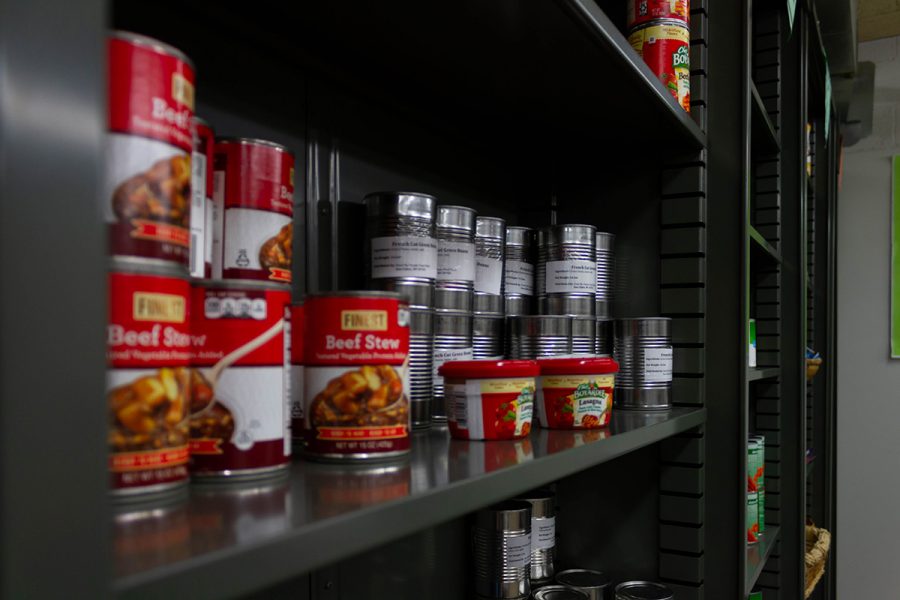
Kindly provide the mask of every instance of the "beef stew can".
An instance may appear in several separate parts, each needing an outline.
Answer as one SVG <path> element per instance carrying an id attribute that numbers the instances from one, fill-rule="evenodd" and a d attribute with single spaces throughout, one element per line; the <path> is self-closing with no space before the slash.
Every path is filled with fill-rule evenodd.
<path id="1" fill-rule="evenodd" d="M 257 280 L 278 283 L 291 283 L 293 228 L 294 156 L 287 148 L 274 142 L 245 138 L 217 138 L 215 145 L 214 172 L 213 245 L 213 277 L 217 279 Z"/>
<path id="2" fill-rule="evenodd" d="M 112 494 L 118 498 L 143 497 L 149 494 L 168 492 L 186 483 L 188 476 L 188 436 L 187 411 L 190 404 L 190 286 L 182 268 L 161 265 L 135 273 L 126 262 L 113 260 L 108 279 L 107 369 L 107 401 L 109 424 L 109 464 Z"/>
<path id="3" fill-rule="evenodd" d="M 290 403 L 290 420 L 291 436 L 295 442 L 302 442 L 303 422 L 303 408 L 304 386 L 303 344 L 304 330 L 303 322 L 304 314 L 303 304 L 297 303 L 288 307 L 286 322 L 288 329 L 284 335 L 289 345 L 286 349 L 287 368 L 286 387 L 286 393 Z"/>
<path id="4" fill-rule="evenodd" d="M 635 28 L 629 35 L 629 42 L 666 88 L 686 112 L 690 112 L 690 31 L 684 22 L 673 20 L 655 20 Z"/>
<path id="5" fill-rule="evenodd" d="M 385 459 L 408 454 L 410 447 L 410 421 L 408 371 L 410 313 L 408 303 L 395 293 L 366 291 L 315 294 L 307 297 L 304 306 L 304 429 L 307 455 L 327 460 L 362 460 Z"/>
<path id="6" fill-rule="evenodd" d="M 213 177 L 214 131 L 204 119 L 194 117 L 194 147 L 192 157 L 192 195 L 190 225 L 190 255 L 189 266 L 191 276 L 197 278 L 210 278 L 212 274 L 212 251 Z"/>
<path id="7" fill-rule="evenodd" d="M 682 22 L 686 27 L 689 22 L 689 0 L 627 0 L 627 29 L 631 30 L 633 28 L 655 20 L 666 19 Z"/>
<path id="8" fill-rule="evenodd" d="M 187 267 L 190 247 L 191 193 L 191 154 L 193 150 L 194 69 L 189 59 L 178 50 L 154 39 L 126 32 L 112 32 L 108 44 L 108 137 L 102 212 L 108 225 L 110 252 L 114 257 L 127 257 L 135 264 L 169 263 Z"/>
<path id="9" fill-rule="evenodd" d="M 194 283 L 191 296 L 191 374 L 192 396 L 190 415 L 190 472 L 195 478 L 218 479 L 224 478 L 243 479 L 275 475 L 287 468 L 291 452 L 290 409 L 285 394 L 285 310 L 290 302 L 290 291 L 285 286 L 223 281 L 203 281 Z"/>

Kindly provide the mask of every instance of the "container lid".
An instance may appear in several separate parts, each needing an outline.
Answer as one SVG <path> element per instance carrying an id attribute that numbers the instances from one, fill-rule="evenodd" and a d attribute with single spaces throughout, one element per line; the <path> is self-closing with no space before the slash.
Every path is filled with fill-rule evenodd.
<path id="1" fill-rule="evenodd" d="M 603 589 L 607 587 L 611 584 L 611 579 L 603 572 L 585 569 L 570 569 L 556 574 L 555 579 L 557 583 L 581 589 Z"/>
<path id="2" fill-rule="evenodd" d="M 473 360 L 469 361 L 451 361 L 446 363 L 439 368 L 439 374 L 444 377 L 462 379 L 485 379 L 505 377 L 532 377 L 537 376 L 539 372 L 538 363 L 531 360 Z"/>
<path id="3" fill-rule="evenodd" d="M 591 374 L 602 373 L 616 373 L 619 369 L 619 365 L 615 360 L 605 357 L 584 357 L 570 358 L 542 358 L 537 361 L 539 366 L 541 375 Z"/>
<path id="4" fill-rule="evenodd" d="M 674 596 L 673 592 L 667 587 L 659 583 L 642 581 L 632 581 L 619 584 L 615 589 L 616 597 L 622 600 L 672 600 Z"/>
<path id="5" fill-rule="evenodd" d="M 586 600 L 590 598 L 587 593 L 573 588 L 562 585 L 551 585 L 540 588 L 533 593 L 534 600 Z"/>
<path id="6" fill-rule="evenodd" d="M 525 501 L 507 500 L 480 510 L 476 512 L 475 521 L 476 527 L 489 530 L 500 531 L 531 531 L 531 504 Z"/>

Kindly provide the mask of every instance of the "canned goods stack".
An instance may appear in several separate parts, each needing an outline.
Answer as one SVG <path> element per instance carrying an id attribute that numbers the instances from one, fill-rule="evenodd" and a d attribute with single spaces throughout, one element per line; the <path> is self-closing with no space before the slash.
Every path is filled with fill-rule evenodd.
<path id="1" fill-rule="evenodd" d="M 627 28 L 631 45 L 643 58 L 653 72 L 685 111 L 690 112 L 690 49 L 689 0 L 628 0 L 628 17 Z"/>
<path id="2" fill-rule="evenodd" d="M 559 315 L 530 315 L 528 316 L 515 316 L 508 319 L 509 358 L 514 359 L 534 359 L 539 357 L 564 355 L 572 352 L 572 318 Z"/>
<path id="3" fill-rule="evenodd" d="M 571 353 L 582 355 L 591 355 L 595 353 L 596 318 L 590 317 L 571 317 L 572 323 Z"/>
<path id="4" fill-rule="evenodd" d="M 595 316 L 596 281 L 596 266 L 595 257 L 596 227 L 589 225 L 555 225 L 539 229 L 537 237 L 537 256 L 536 284 L 539 313 L 550 315 Z"/>
<path id="5" fill-rule="evenodd" d="M 764 467 L 765 463 L 765 436 L 751 435 L 748 437 L 747 458 L 747 542 L 752 544 L 758 542 L 765 529 L 764 507 L 765 487 Z"/>
<path id="6" fill-rule="evenodd" d="M 631 581 L 618 584 L 615 589 L 615 600 L 674 600 L 675 596 L 673 591 L 666 586 L 660 583 L 645 581 Z"/>
<path id="7" fill-rule="evenodd" d="M 366 196 L 367 221 L 365 247 L 368 283 L 371 288 L 397 291 L 408 302 L 411 313 L 410 348 L 409 357 L 411 415 L 414 427 L 430 427 L 431 420 L 433 385 L 433 364 L 434 288 L 437 274 L 438 243 L 435 238 L 436 200 L 433 196 L 412 192 L 377 192 Z"/>
<path id="8" fill-rule="evenodd" d="M 673 352 L 671 338 L 671 319 L 660 317 L 651 318 L 640 318 L 618 319 L 615 324 L 614 356 L 620 367 L 616 380 L 615 407 L 627 409 L 660 410 L 671 408 L 672 367 Z"/>
<path id="9" fill-rule="evenodd" d="M 595 313 L 598 318 L 611 316 L 611 308 L 615 263 L 614 243 L 615 237 L 612 233 L 597 232 L 595 241 L 596 271 L 596 308 Z"/>
<path id="10" fill-rule="evenodd" d="M 584 569 L 572 569 L 560 572 L 556 575 L 555 579 L 558 584 L 584 592 L 587 596 L 588 600 L 611 600 L 610 593 L 612 590 L 612 584 L 611 580 L 605 573 L 597 571 Z"/>
<path id="11" fill-rule="evenodd" d="M 473 315 L 473 359 L 490 359 L 497 360 L 503 357 L 504 351 L 504 317 L 500 315 L 477 314 Z"/>
<path id="12" fill-rule="evenodd" d="M 518 500 L 527 501 L 531 506 L 531 555 L 530 578 L 533 584 L 539 584 L 551 580 L 555 573 L 555 544 L 556 540 L 554 494 L 548 490 L 539 490 L 520 496 Z"/>
<path id="13" fill-rule="evenodd" d="M 535 600 L 589 600 L 587 593 L 577 589 L 562 585 L 549 585 L 541 588 L 535 591 L 532 597 Z"/>
<path id="14" fill-rule="evenodd" d="M 191 180 L 192 194 L 190 224 L 190 275 L 195 278 L 207 278 L 212 276 L 213 238 L 212 234 L 213 212 L 213 168 L 215 136 L 214 131 L 208 123 L 199 117 L 194 118 L 195 130 L 194 149 L 192 154 L 191 163 L 192 176 Z"/>
<path id="15" fill-rule="evenodd" d="M 506 226 L 505 220 L 499 218 L 479 216 L 476 220 L 476 265 L 475 304 L 474 309 L 475 313 L 504 316 L 503 276 L 505 248 Z"/>
<path id="16" fill-rule="evenodd" d="M 431 418 L 433 422 L 446 422 L 447 416 L 444 392 L 444 378 L 437 373 L 443 364 L 450 361 L 464 361 L 473 359 L 472 316 L 471 312 L 451 311 L 435 311 L 434 318 L 434 340 L 432 369 L 433 383 L 433 398 Z"/>
<path id="17" fill-rule="evenodd" d="M 614 321 L 609 318 L 599 317 L 596 319 L 595 340 L 595 353 L 604 356 L 611 356 L 613 352 L 614 332 L 613 327 Z"/>
<path id="18" fill-rule="evenodd" d="M 437 259 L 437 272 L 435 286 L 435 309 L 459 311 L 470 313 L 472 309 L 476 267 L 475 256 L 475 211 L 469 208 L 460 206 L 438 205 L 435 229 L 438 250 Z"/>
<path id="19" fill-rule="evenodd" d="M 475 591 L 480 598 L 501 599 L 526 599 L 530 593 L 531 533 L 532 516 L 531 503 L 513 500 L 500 503 L 476 512 L 473 530 L 473 547 Z"/>
<path id="20" fill-rule="evenodd" d="M 534 231 L 526 227 L 507 226 L 506 231 L 504 276 L 503 283 L 506 316 L 527 315 L 532 314 L 534 298 Z"/>

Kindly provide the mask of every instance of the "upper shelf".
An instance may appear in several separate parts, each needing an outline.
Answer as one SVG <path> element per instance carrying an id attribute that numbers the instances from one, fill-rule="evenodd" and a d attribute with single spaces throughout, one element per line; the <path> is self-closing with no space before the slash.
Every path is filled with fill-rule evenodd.
<path id="1" fill-rule="evenodd" d="M 760 260 L 770 264 L 772 263 L 779 264 L 783 261 L 781 255 L 753 226 L 748 226 L 748 230 L 750 238 L 751 258 Z"/>
<path id="2" fill-rule="evenodd" d="M 780 152 L 780 142 L 754 82 L 750 81 L 751 93 L 751 142 L 754 148 L 765 154 L 775 154 Z"/>
<path id="3" fill-rule="evenodd" d="M 128 598 L 190 595 L 193 599 L 233 597 L 306 572 L 414 532 L 466 514 L 481 507 L 556 480 L 700 425 L 706 420 L 705 409 L 678 408 L 662 412 L 615 411 L 609 429 L 586 431 L 554 431 L 538 428 L 525 441 L 487 442 L 451 440 L 445 427 L 415 434 L 410 460 L 396 464 L 329 464 L 295 461 L 286 482 L 254 487 L 222 486 L 217 488 L 194 486 L 190 498 L 173 506 L 118 516 L 114 525 L 115 596 Z"/>

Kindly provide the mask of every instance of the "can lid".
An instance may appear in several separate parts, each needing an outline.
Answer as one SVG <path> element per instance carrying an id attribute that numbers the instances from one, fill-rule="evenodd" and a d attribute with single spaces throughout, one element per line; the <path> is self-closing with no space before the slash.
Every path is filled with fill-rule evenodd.
<path id="1" fill-rule="evenodd" d="M 536 590 L 533 594 L 534 600 L 586 600 L 590 598 L 586 592 L 563 585 L 549 585 Z"/>
<path id="2" fill-rule="evenodd" d="M 505 236 L 506 223 L 504 219 L 496 217 L 484 216 L 479 216 L 476 220 L 476 237 L 481 238 L 504 240 Z"/>
<path id="3" fill-rule="evenodd" d="M 120 30 L 114 30 L 110 32 L 111 37 L 126 41 L 136 45 L 145 46 L 176 57 L 189 65 L 192 70 L 196 70 L 193 61 L 181 50 L 169 44 L 148 36 L 128 31 Z"/>
<path id="4" fill-rule="evenodd" d="M 555 577 L 556 582 L 565 585 L 581 589 L 603 589 L 607 587 L 611 584 L 611 578 L 602 572 L 586 569 L 571 569 L 557 573 Z"/>
<path id="5" fill-rule="evenodd" d="M 525 501 L 507 500 L 477 511 L 475 521 L 477 527 L 496 531 L 523 530 L 531 531 L 531 504 Z"/>
<path id="6" fill-rule="evenodd" d="M 619 365 L 615 360 L 605 357 L 580 357 L 576 358 L 542 358 L 537 361 L 539 366 L 541 375 L 591 374 L 602 373 L 616 373 L 619 369 Z"/>
<path id="7" fill-rule="evenodd" d="M 327 291 L 310 293 L 305 297 L 308 299 L 324 297 L 368 298 L 377 298 L 401 300 L 401 293 L 391 291 L 369 290 L 345 290 L 343 291 Z"/>
<path id="8" fill-rule="evenodd" d="M 510 245 L 525 246 L 531 244 L 533 237 L 533 229 L 527 227 L 517 226 L 506 226 L 506 244 Z"/>
<path id="9" fill-rule="evenodd" d="M 616 596 L 622 600 L 672 600 L 674 596 L 673 592 L 663 584 L 653 582 L 641 581 L 632 581 L 619 584 L 615 589 Z"/>
<path id="10" fill-rule="evenodd" d="M 431 195 L 418 192 L 402 191 L 381 191 L 367 194 L 364 199 L 369 217 L 406 217 L 426 219 L 433 223 L 435 219 L 436 198 Z"/>
<path id="11" fill-rule="evenodd" d="M 294 153 L 285 146 L 279 143 L 257 138 L 225 136 L 227 137 L 217 137 L 215 141 L 218 144 L 232 144 L 253 145 L 257 145 L 270 147 L 294 157 Z"/>
<path id="12" fill-rule="evenodd" d="M 537 376 L 539 372 L 538 363 L 531 360 L 472 360 L 470 361 L 451 361 L 446 363 L 439 368 L 439 374 L 443 377 L 465 379 L 463 378 L 482 379 L 509 377 L 532 377 Z"/>
<path id="13" fill-rule="evenodd" d="M 554 516 L 554 504 L 555 494 L 548 488 L 537 489 L 520 495 L 514 499 L 528 501 L 532 506 L 532 518 L 549 518 Z"/>

